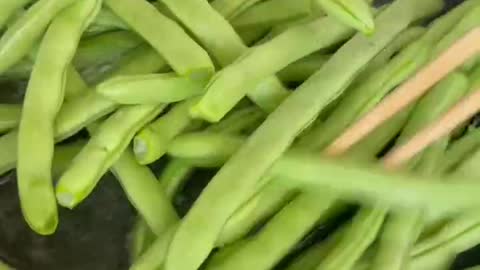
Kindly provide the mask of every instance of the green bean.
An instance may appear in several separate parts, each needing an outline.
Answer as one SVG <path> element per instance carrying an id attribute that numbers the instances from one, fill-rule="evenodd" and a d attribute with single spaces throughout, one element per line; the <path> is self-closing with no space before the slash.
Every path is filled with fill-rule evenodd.
<path id="1" fill-rule="evenodd" d="M 314 3 L 318 4 L 327 14 L 352 27 L 366 34 L 372 34 L 375 30 L 375 25 L 370 5 L 364 0 L 315 0 Z"/>
<path id="2" fill-rule="evenodd" d="M 189 37 L 181 27 L 157 11 L 155 7 L 146 1 L 124 0 L 105 0 L 106 5 L 157 50 L 179 75 L 189 77 L 195 80 L 204 81 L 208 80 L 215 70 L 212 62 L 208 55 L 194 40 Z M 168 33 L 169 38 L 165 40 L 164 35 Z M 182 47 L 177 45 L 182 43 Z M 151 25 L 155 25 L 154 29 Z"/>
<path id="3" fill-rule="evenodd" d="M 175 106 L 167 113 L 142 129 L 134 138 L 134 150 L 137 161 L 141 164 L 149 164 L 155 161 L 163 155 L 166 151 L 170 142 L 180 133 L 192 124 L 192 119 L 188 116 L 188 111 L 192 104 L 194 104 L 195 100 L 187 100 Z"/>
<path id="4" fill-rule="evenodd" d="M 140 45 L 142 41 L 138 36 L 130 32 L 124 31 L 113 31 L 89 37 L 84 39 L 80 42 L 79 47 L 73 61 L 73 63 L 76 68 L 81 70 L 101 63 L 111 62 L 126 52 Z"/>
<path id="5" fill-rule="evenodd" d="M 162 1 L 189 30 L 194 34 L 221 66 L 226 66 L 230 64 L 247 50 L 247 46 L 242 41 L 240 37 L 235 31 L 232 26 L 205 1 L 191 0 L 180 1 L 168 0 Z M 258 85 L 249 90 L 248 96 L 263 109 L 269 112 L 276 108 L 281 101 L 288 95 L 288 92 L 277 79 L 272 77 L 263 81 Z M 207 24 L 211 27 L 206 28 L 201 25 Z"/>
<path id="6" fill-rule="evenodd" d="M 159 236 L 167 230 L 173 224 L 169 221 L 177 219 L 177 215 L 163 189 L 162 185 L 156 178 L 149 168 L 138 164 L 135 160 L 133 153 L 127 149 L 113 165 L 112 170 L 114 174 L 122 186 L 128 198 L 155 234 Z"/>
<path id="7" fill-rule="evenodd" d="M 234 153 L 245 143 L 245 137 L 228 135 L 210 132 L 196 132 L 194 133 L 189 133 L 178 136 L 172 141 L 167 150 L 168 154 L 174 157 L 182 159 L 198 167 L 219 167 Z"/>
<path id="8" fill-rule="evenodd" d="M 125 107 L 118 110 L 103 123 L 84 148 L 75 159 L 75 161 L 69 169 L 63 174 L 58 183 L 56 189 L 56 193 L 59 204 L 63 206 L 71 209 L 86 198 L 96 185 L 100 178 L 108 169 L 112 165 L 118 160 L 134 135 L 142 126 L 149 122 L 159 114 L 165 107 L 165 105 L 139 105 Z"/>
<path id="9" fill-rule="evenodd" d="M 235 17 L 232 21 L 232 25 L 237 28 L 242 27 L 250 27 L 267 26 L 271 27 L 279 23 L 303 18 L 311 14 L 311 0 L 306 0 L 296 1 L 294 2 L 286 0 L 269 0 L 258 4 Z"/>
<path id="10" fill-rule="evenodd" d="M 5 134 L 0 137 L 0 149 L 3 149 L 0 152 L 0 174 L 3 174 L 11 169 L 15 168 L 17 161 L 17 146 L 18 130 L 15 129 Z"/>
<path id="11" fill-rule="evenodd" d="M 215 122 L 221 119 L 237 102 L 243 98 L 247 90 L 257 85 L 264 79 L 274 74 L 290 64 L 303 57 L 321 49 L 331 46 L 350 37 L 355 32 L 349 27 L 345 26 L 330 18 L 320 18 L 310 23 L 291 28 L 267 42 L 250 49 L 233 64 L 225 68 L 216 74 L 207 86 L 207 92 L 196 105 L 192 108 L 191 112 L 193 116 L 205 119 L 211 122 Z"/>
<path id="12" fill-rule="evenodd" d="M 207 270 L 222 269 L 270 269 L 275 265 L 276 261 L 270 260 L 260 260 L 257 254 L 268 249 L 269 253 L 269 257 L 281 257 L 296 243 L 317 224 L 325 220 L 329 215 L 324 214 L 332 205 L 332 196 L 328 194 L 311 194 L 307 193 L 288 204 L 268 222 L 262 230 L 250 240 L 246 240 L 247 242 L 224 260 L 220 260 L 220 263 L 209 264 Z M 283 231 L 282 237 L 272 237 L 272 232 L 277 232 Z M 278 249 L 279 246 L 284 247 L 288 247 L 288 250 Z M 289 245 L 284 244 L 288 241 Z M 308 224 L 311 226 L 304 226 Z"/>
<path id="13" fill-rule="evenodd" d="M 174 73 L 166 73 L 164 74 L 152 74 L 128 76 L 119 76 L 101 83 L 96 88 L 97 93 L 120 104 L 150 104 L 169 103 L 181 101 L 191 97 L 203 94 L 203 84 L 199 82 L 190 80 L 184 77 L 179 77 Z"/>
<path id="14" fill-rule="evenodd" d="M 215 9 L 226 18 L 229 19 L 233 18 L 255 4 L 261 0 L 233 0 L 235 1 L 229 0 L 214 0 L 211 4 L 214 9 Z"/>
<path id="15" fill-rule="evenodd" d="M 54 17 L 63 9 L 70 5 L 75 1 L 71 0 L 60 1 L 58 0 L 40 0 L 33 4 L 18 20 L 14 22 L 2 36 L 0 39 L 0 75 L 18 62 L 25 56 L 26 56 L 42 36 L 44 32 Z"/>
<path id="16" fill-rule="evenodd" d="M 395 207 L 424 207 L 428 209 L 442 209 L 446 213 L 468 208 L 478 204 L 477 198 L 473 195 L 480 187 L 465 177 L 452 176 L 448 177 L 430 176 L 416 176 L 407 174 L 383 172 L 374 166 L 356 165 L 346 162 L 339 164 L 326 160 L 316 159 L 307 154 L 294 154 L 286 156 L 278 161 L 273 171 L 273 175 L 281 176 L 281 180 L 290 178 L 290 182 L 281 182 L 292 185 L 292 178 L 297 187 L 303 186 L 312 190 L 328 188 L 339 193 L 343 197 L 355 200 L 370 201 L 382 201 Z M 444 200 L 445 196 L 450 196 L 448 202 Z M 327 176 L 335 175 L 334 179 Z"/>
<path id="17" fill-rule="evenodd" d="M 182 189 L 185 183 L 192 174 L 195 168 L 187 162 L 183 160 L 174 158 L 175 159 L 170 160 L 162 171 L 162 173 L 159 178 L 159 181 L 162 185 L 164 189 L 166 194 L 169 198 L 173 198 L 176 193 Z"/>
<path id="18" fill-rule="evenodd" d="M 339 240 L 338 244 L 334 246 L 327 256 L 325 258 L 315 269 L 352 269 L 355 263 L 376 238 L 377 234 L 381 228 L 388 208 L 385 206 L 377 205 L 371 208 L 361 209 L 359 213 L 355 216 L 350 225 L 344 233 L 343 238 Z"/>
<path id="19" fill-rule="evenodd" d="M 395 87 L 412 75 L 426 63 L 430 55 L 431 46 L 421 41 L 412 44 L 402 51 L 387 64 L 377 71 L 372 73 L 370 76 L 353 88 L 347 91 L 346 96 L 340 100 L 339 104 L 335 107 L 333 111 L 324 122 L 310 131 L 308 136 L 302 137 L 301 144 L 314 138 L 321 138 L 315 142 L 314 147 L 323 148 L 335 138 L 339 136 L 348 126 L 365 114 L 377 104 Z"/>
<path id="20" fill-rule="evenodd" d="M 0 104 L 0 132 L 4 132 L 17 127 L 19 123 L 22 109 L 21 105 L 11 104 Z"/>
<path id="21" fill-rule="evenodd" d="M 165 267 L 179 270 L 194 269 L 199 266 L 210 252 L 217 237 L 225 221 L 256 187 L 259 179 L 270 167 L 275 160 L 279 158 L 301 131 L 308 126 L 319 112 L 345 89 L 362 67 L 370 60 L 400 32 L 406 28 L 409 24 L 441 8 L 441 1 L 422 1 L 420 7 L 418 1 L 408 0 L 401 0 L 395 2 L 383 12 L 379 16 L 376 23 L 378 27 L 376 32 L 369 40 L 360 34 L 354 37 L 335 53 L 322 69 L 315 74 L 285 100 L 250 137 L 248 141 L 223 167 L 212 180 L 184 219 L 179 228 L 170 247 Z M 209 220 L 209 227 L 201 234 L 197 234 L 198 224 L 207 213 L 216 213 Z M 187 255 L 183 252 L 187 246 L 190 251 Z M 322 85 L 323 90 L 318 92 L 318 85 Z M 224 196 L 219 199 L 218 194 L 229 194 Z M 232 179 L 242 179 L 242 181 L 232 181 Z"/>
<path id="22" fill-rule="evenodd" d="M 94 91 L 89 91 L 80 97 L 65 103 L 61 109 L 57 116 L 55 130 L 55 137 L 59 140 L 67 138 L 101 117 L 115 110 L 119 105 L 99 95 Z M 107 76 L 111 78 L 122 75 L 130 75 L 150 73 L 157 71 L 165 67 L 166 63 L 158 55 L 154 50 L 147 46 L 142 46 L 132 52 L 119 64 L 118 68 L 115 69 Z"/>
<path id="23" fill-rule="evenodd" d="M 57 210 L 52 184 L 51 170 L 54 144 L 54 127 L 55 118 L 63 101 L 66 70 L 70 61 L 73 57 L 83 31 L 93 19 L 100 8 L 102 1 L 88 0 L 71 6 L 60 13 L 51 23 L 41 43 L 33 70 L 28 85 L 24 101 L 18 136 L 18 158 L 17 165 L 18 183 L 23 213 L 27 222 L 32 229 L 40 234 L 50 234 L 54 232 L 58 223 Z M 58 44 L 62 44 L 62 50 L 58 51 Z M 42 153 L 41 156 L 31 154 L 33 153 Z M 36 135 L 32 141 L 32 134 Z"/>
<path id="24" fill-rule="evenodd" d="M 271 217 L 292 200 L 297 193 L 294 189 L 280 185 L 273 181 L 271 181 L 264 186 L 256 195 L 238 209 L 235 212 L 227 221 L 224 226 L 221 233 L 216 241 L 216 246 L 224 246 L 240 239 L 253 229 L 257 225 Z"/>
<path id="25" fill-rule="evenodd" d="M 65 89 L 65 95 L 64 97 L 65 101 L 68 101 L 78 97 L 86 93 L 88 89 L 88 86 L 79 72 L 71 65 L 70 64 L 67 68 L 66 72 Z"/>
<path id="26" fill-rule="evenodd" d="M 280 79 L 284 82 L 302 82 L 306 80 L 323 66 L 329 57 L 328 55 L 318 54 L 313 54 L 303 58 L 291 64 L 279 71 L 278 75 Z"/>
<path id="27" fill-rule="evenodd" d="M 2 1 L 2 3 L 0 3 L 0 29 L 2 29 L 10 18 L 17 12 L 32 1 L 33 0 L 20 0 L 16 1 Z"/>

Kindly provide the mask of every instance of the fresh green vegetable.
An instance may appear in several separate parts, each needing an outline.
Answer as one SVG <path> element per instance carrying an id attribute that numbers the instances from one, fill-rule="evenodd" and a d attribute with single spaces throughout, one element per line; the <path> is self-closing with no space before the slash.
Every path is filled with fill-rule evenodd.
<path id="1" fill-rule="evenodd" d="M 227 219 L 256 187 L 258 180 L 283 153 L 289 146 L 297 135 L 313 121 L 315 117 L 326 105 L 339 96 L 365 64 L 370 60 L 400 32 L 413 22 L 438 10 L 441 6 L 441 1 L 422 1 L 420 7 L 418 1 L 408 0 L 401 0 L 394 3 L 379 15 L 376 22 L 377 31 L 369 40 L 360 34 L 356 36 L 348 42 L 315 74 L 285 100 L 250 137 L 246 145 L 230 159 L 211 181 L 182 222 L 173 239 L 166 262 L 166 267 L 179 270 L 196 269 L 205 259 L 211 251 L 223 225 Z M 195 232 L 206 213 L 216 213 L 213 217 L 209 219 L 208 227 L 200 235 Z M 285 129 L 285 119 L 289 119 L 288 124 L 288 129 Z M 318 85 L 322 85 L 323 91 L 318 91 Z M 183 251 L 188 248 L 190 252 L 186 255 Z M 217 194 L 228 194 L 219 198 Z M 241 181 L 232 181 L 232 179 L 241 179 Z"/>
<path id="2" fill-rule="evenodd" d="M 82 33 L 85 28 L 93 19 L 100 8 L 102 1 L 92 0 L 77 3 L 61 12 L 51 23 L 40 45 L 30 80 L 26 91 L 18 135 L 18 155 L 17 168 L 19 192 L 22 206 L 22 211 L 27 222 L 33 230 L 41 234 L 52 234 L 56 229 L 58 222 L 57 210 L 55 198 L 53 191 L 51 171 L 54 147 L 54 127 L 55 119 L 63 101 L 64 93 L 65 73 L 70 60 L 72 59 Z M 59 51 L 59 43 L 63 49 Z"/>
<path id="3" fill-rule="evenodd" d="M 375 29 L 375 25 L 373 17 L 369 3 L 365 0 L 314 0 L 314 3 L 317 3 L 327 14 L 332 16 L 336 18 L 346 24 L 351 26 L 360 31 L 366 34 L 372 34 Z"/>

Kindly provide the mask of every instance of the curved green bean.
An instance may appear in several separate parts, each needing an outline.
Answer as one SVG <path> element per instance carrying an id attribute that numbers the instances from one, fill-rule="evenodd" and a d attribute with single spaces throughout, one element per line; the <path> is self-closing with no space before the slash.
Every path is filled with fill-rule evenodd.
<path id="1" fill-rule="evenodd" d="M 22 107 L 21 105 L 13 104 L 0 104 L 0 132 L 4 132 L 17 127 L 19 123 L 21 115 Z"/>
<path id="2" fill-rule="evenodd" d="M 214 66 L 208 54 L 192 39 L 187 34 L 181 27 L 157 11 L 155 7 L 146 1 L 126 0 L 104 0 L 105 4 L 134 30 L 155 48 L 165 59 L 179 75 L 203 82 L 207 81 L 215 71 Z M 166 34 L 170 38 L 164 38 Z M 177 45 L 182 43 L 182 47 Z"/>
<path id="3" fill-rule="evenodd" d="M 136 106 L 127 106 L 118 110 L 104 122 L 75 159 L 75 161 L 72 165 L 61 177 L 56 187 L 56 194 L 59 204 L 67 208 L 73 208 L 87 197 L 96 185 L 100 178 L 120 157 L 130 142 L 134 135 L 140 128 L 153 119 L 165 108 L 165 105 L 138 105 Z"/>
<path id="4" fill-rule="evenodd" d="M 41 37 L 55 16 L 61 11 L 73 3 L 73 0 L 39 0 L 30 7 L 19 19 L 14 22 L 0 38 L 0 75 L 17 63 L 28 54 Z"/>
<path id="5" fill-rule="evenodd" d="M 57 226 L 58 220 L 56 203 L 52 183 L 51 169 L 54 149 L 54 125 L 56 116 L 64 99 L 65 74 L 70 61 L 73 57 L 82 33 L 100 9 L 101 1 L 95 0 L 89 0 L 76 3 L 63 11 L 52 21 L 41 43 L 33 70 L 28 84 L 24 101 L 18 136 L 18 157 L 17 166 L 18 184 L 21 201 L 22 211 L 27 222 L 32 229 L 40 234 L 50 234 L 54 232 Z M 62 44 L 62 50 L 58 50 L 58 44 Z"/>
<path id="6" fill-rule="evenodd" d="M 442 1 L 435 0 L 418 2 L 413 0 L 401 0 L 395 2 L 379 15 L 376 22 L 378 26 L 376 33 L 368 40 L 361 34 L 356 36 L 348 42 L 315 74 L 285 100 L 263 123 L 250 137 L 246 145 L 233 156 L 220 170 L 200 196 L 184 219 L 175 235 L 169 251 L 166 263 L 167 269 L 185 270 L 196 269 L 206 258 L 210 252 L 225 222 L 256 187 L 259 180 L 271 166 L 284 152 L 290 145 L 296 136 L 311 123 L 324 107 L 341 94 L 362 68 L 367 63 L 399 33 L 415 21 L 436 11 L 442 6 Z M 207 213 L 216 213 L 209 220 L 209 226 L 201 234 L 197 234 L 198 226 L 204 218 Z M 318 91 L 318 85 L 322 85 L 323 91 Z M 357 185 L 346 184 L 348 188 Z M 232 179 L 241 179 L 241 181 L 232 181 Z M 224 194 L 220 198 L 217 194 Z M 186 254 L 185 249 L 191 251 Z M 351 175 L 350 180 L 355 176 Z"/>
<path id="7" fill-rule="evenodd" d="M 150 104 L 169 103 L 181 101 L 191 97 L 203 94 L 204 84 L 199 82 L 190 80 L 184 77 L 179 77 L 174 73 L 168 73 L 164 74 L 153 74 L 129 76 L 119 76 L 103 82 L 96 86 L 96 92 L 115 102 L 121 104 Z"/>
<path id="8" fill-rule="evenodd" d="M 326 14 L 330 15 L 335 18 L 344 23 L 368 35 L 372 34 L 375 30 L 375 25 L 374 20 L 369 3 L 365 0 L 314 0 L 313 3 L 318 4 Z"/>

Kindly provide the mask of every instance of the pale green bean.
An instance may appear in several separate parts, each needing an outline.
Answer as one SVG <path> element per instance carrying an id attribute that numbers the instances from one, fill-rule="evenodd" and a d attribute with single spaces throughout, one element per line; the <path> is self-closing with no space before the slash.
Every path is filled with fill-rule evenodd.
<path id="1" fill-rule="evenodd" d="M 373 1 L 359 0 L 314 0 L 313 3 L 318 4 L 322 9 L 325 13 L 354 28 L 366 34 L 372 34 L 375 30 L 375 25 L 373 17 L 369 3 Z"/>
<path id="2" fill-rule="evenodd" d="M 178 76 L 174 73 L 165 73 L 163 74 L 154 74 L 127 76 L 119 76 L 103 82 L 96 86 L 96 92 L 105 97 L 117 103 L 130 105 L 137 104 L 148 104 L 171 103 L 181 101 L 204 93 L 204 84 L 200 82 L 191 80 L 187 78 Z"/>
<path id="3" fill-rule="evenodd" d="M 54 147 L 54 126 L 56 116 L 63 102 L 65 88 L 66 73 L 69 63 L 73 57 L 79 41 L 84 30 L 93 19 L 100 8 L 102 1 L 94 0 L 89 0 L 76 3 L 60 12 L 51 23 L 40 45 L 33 70 L 28 84 L 24 101 L 18 136 L 18 154 L 17 169 L 19 193 L 21 200 L 22 211 L 27 222 L 32 229 L 40 234 L 52 234 L 56 229 L 58 222 L 57 208 L 53 189 L 51 171 Z M 62 44 L 62 50 L 58 50 L 58 44 Z"/>

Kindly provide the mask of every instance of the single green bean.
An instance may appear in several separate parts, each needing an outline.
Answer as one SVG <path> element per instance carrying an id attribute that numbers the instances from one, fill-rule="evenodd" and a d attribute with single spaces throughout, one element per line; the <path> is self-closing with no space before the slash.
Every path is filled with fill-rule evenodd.
<path id="1" fill-rule="evenodd" d="M 179 75 L 189 77 L 193 79 L 205 82 L 214 72 L 214 66 L 208 54 L 192 39 L 187 34 L 181 27 L 157 11 L 155 7 L 146 1 L 126 0 L 104 0 L 105 4 L 134 30 L 152 45 L 159 54 L 163 56 L 166 60 Z M 170 38 L 164 39 L 166 33 Z M 182 47 L 177 45 L 182 43 Z"/>
<path id="2" fill-rule="evenodd" d="M 118 110 L 104 122 L 75 159 L 75 161 L 69 169 L 63 174 L 58 183 L 56 189 L 56 194 L 59 204 L 65 207 L 72 209 L 79 203 L 89 195 L 98 182 L 100 178 L 108 169 L 112 165 L 118 160 L 130 142 L 134 135 L 140 128 L 153 119 L 165 108 L 165 105 L 138 105 L 136 106 L 128 106 Z"/>
<path id="3" fill-rule="evenodd" d="M 152 74 L 128 76 L 119 76 L 98 84 L 96 88 L 96 92 L 117 103 L 130 105 L 137 104 L 150 104 L 169 103 L 181 101 L 191 97 L 203 94 L 204 90 L 204 84 L 200 82 L 191 80 L 187 78 L 178 76 L 174 73 L 166 73 L 162 74 Z"/>
<path id="4" fill-rule="evenodd" d="M 131 151 L 127 149 L 112 166 L 112 171 L 122 186 L 129 200 L 138 211 L 153 232 L 159 236 L 164 233 L 172 225 L 171 221 L 176 219 L 177 215 L 174 209 L 164 191 L 161 183 L 157 181 L 155 176 L 148 167 L 140 165 L 137 163 Z"/>
<path id="5" fill-rule="evenodd" d="M 32 1 L 33 0 L 20 0 L 16 1 L 2 1 L 0 4 L 0 29 L 2 29 L 10 18 L 17 12 L 20 10 Z"/>
<path id="6" fill-rule="evenodd" d="M 177 136 L 170 144 L 166 152 L 173 157 L 180 158 L 197 167 L 221 167 L 221 165 L 245 143 L 245 136 L 236 136 L 203 131 L 205 132 L 201 132 L 189 133 Z"/>
<path id="7" fill-rule="evenodd" d="M 255 4 L 261 0 L 215 0 L 210 3 L 214 9 L 216 9 L 223 16 L 228 19 L 232 19 L 233 18 Z"/>
<path id="8" fill-rule="evenodd" d="M 10 26 L 0 39 L 0 75 L 17 63 L 30 52 L 36 43 L 38 43 L 48 26 L 58 13 L 73 3 L 73 0 L 40 0 L 35 3 L 17 20 Z"/>
<path id="9" fill-rule="evenodd" d="M 4 132 L 12 129 L 17 127 L 19 123 L 21 115 L 22 108 L 21 105 L 13 104 L 0 104 L 0 132 Z"/>
<path id="10" fill-rule="evenodd" d="M 225 68 L 216 74 L 207 86 L 207 92 L 196 105 L 192 108 L 191 112 L 193 116 L 202 118 L 212 122 L 218 121 L 239 101 L 244 97 L 247 91 L 257 85 L 264 79 L 274 74 L 290 64 L 310 54 L 323 48 L 326 48 L 347 39 L 354 33 L 353 29 L 337 22 L 331 18 L 321 18 L 309 23 L 293 27 L 269 41 L 251 48 L 234 63 Z"/>
<path id="11" fill-rule="evenodd" d="M 312 12 L 311 0 L 302 0 L 293 2 L 288 0 L 267 0 L 269 1 L 262 2 L 256 5 L 235 17 L 232 21 L 232 25 L 237 28 L 246 27 L 263 27 L 265 26 L 272 27 L 279 23 L 282 23 L 288 21 L 295 20 L 309 16 Z"/>
<path id="12" fill-rule="evenodd" d="M 343 197 L 355 200 L 367 201 L 382 201 L 395 207 L 423 207 L 429 209 L 438 209 L 442 208 L 445 213 L 469 208 L 478 204 L 478 199 L 473 195 L 480 189 L 480 185 L 472 182 L 474 180 L 465 177 L 451 176 L 447 177 L 431 176 L 416 176 L 403 173 L 387 173 L 373 166 L 357 165 L 347 162 L 340 164 L 333 164 L 334 162 L 311 157 L 311 155 L 298 153 L 285 156 L 277 162 L 272 173 L 290 181 L 283 183 L 305 188 L 322 190 L 328 188 L 339 193 Z M 443 200 L 446 196 L 450 197 L 448 201 Z M 333 179 L 330 175 L 336 175 Z"/>
<path id="13" fill-rule="evenodd" d="M 64 99 L 65 74 L 70 61 L 73 57 L 82 33 L 100 9 L 101 1 L 95 0 L 89 0 L 76 3 L 61 12 L 51 23 L 40 45 L 35 64 L 28 84 L 24 101 L 18 136 L 18 154 L 17 169 L 19 192 L 21 200 L 22 211 L 27 222 L 32 229 L 40 234 L 50 234 L 54 232 L 57 226 L 58 220 L 56 203 L 53 189 L 51 171 L 54 147 L 54 125 L 56 116 Z M 58 44 L 62 44 L 62 50 L 58 51 Z"/>
<path id="14" fill-rule="evenodd" d="M 270 27 L 257 27 L 255 28 L 250 28 L 242 29 L 244 28 L 237 29 L 238 34 L 246 45 L 250 46 L 254 44 L 259 41 L 262 37 L 266 36 L 269 31 L 270 31 Z"/>
<path id="15" fill-rule="evenodd" d="M 329 57 L 328 55 L 320 54 L 312 54 L 297 61 L 289 65 L 283 69 L 278 73 L 279 78 L 284 82 L 302 82 L 312 75 L 317 71 L 325 64 Z"/>
<path id="16" fill-rule="evenodd" d="M 274 161 L 279 158 L 290 145 L 296 136 L 313 121 L 318 114 L 326 105 L 339 96 L 365 64 L 367 63 L 400 32 L 413 22 L 438 10 L 442 5 L 442 1 L 422 1 L 420 7 L 418 1 L 410 0 L 401 0 L 395 2 L 377 17 L 378 28 L 375 34 L 368 39 L 361 34 L 357 35 L 336 52 L 321 70 L 315 74 L 285 100 L 263 123 L 250 137 L 248 141 L 222 168 L 212 180 L 185 217 L 178 230 L 170 247 L 166 265 L 167 269 L 186 270 L 195 269 L 203 262 L 210 252 L 219 233 L 228 218 L 257 186 L 258 181 L 271 166 Z M 196 233 L 199 225 L 207 213 L 213 213 L 209 217 L 209 224 L 202 234 Z M 318 85 L 322 85 L 323 90 L 318 92 Z M 191 251 L 187 254 L 183 251 L 187 248 Z M 232 181 L 232 179 L 241 179 L 241 181 Z M 220 198 L 217 194 L 224 194 Z"/>
<path id="17" fill-rule="evenodd" d="M 366 34 L 372 34 L 375 30 L 375 25 L 374 20 L 369 3 L 365 0 L 314 0 L 313 3 L 319 5 L 325 13 L 354 28 Z"/>

